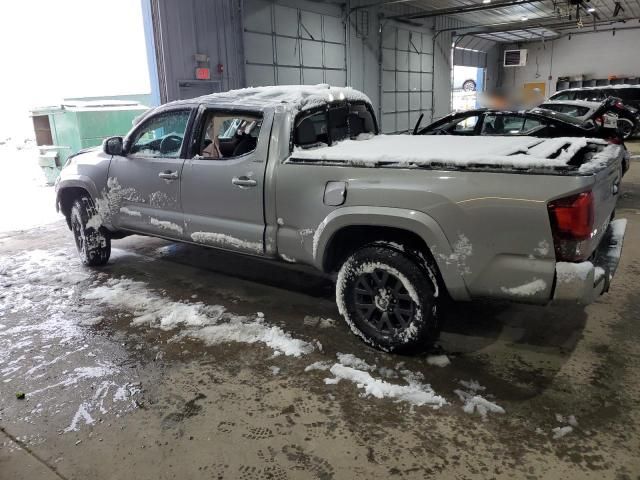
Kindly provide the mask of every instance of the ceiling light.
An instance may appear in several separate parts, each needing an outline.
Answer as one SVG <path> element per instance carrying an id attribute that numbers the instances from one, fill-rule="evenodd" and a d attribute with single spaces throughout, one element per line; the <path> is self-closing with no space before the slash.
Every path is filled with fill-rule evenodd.
<path id="1" fill-rule="evenodd" d="M 484 4 L 488 4 L 491 3 L 491 0 L 482 0 L 483 5 Z"/>
<path id="2" fill-rule="evenodd" d="M 526 19 L 528 18 L 524 16 L 519 20 L 524 21 L 528 20 Z"/>
<path id="3" fill-rule="evenodd" d="M 586 10 L 590 13 L 596 12 L 594 11 L 596 10 L 595 7 L 590 7 Z"/>

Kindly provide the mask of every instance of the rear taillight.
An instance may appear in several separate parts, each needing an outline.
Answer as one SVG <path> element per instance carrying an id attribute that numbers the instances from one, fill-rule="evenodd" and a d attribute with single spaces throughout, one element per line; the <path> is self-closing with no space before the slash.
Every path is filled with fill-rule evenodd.
<path id="1" fill-rule="evenodd" d="M 619 145 L 624 143 L 623 139 L 619 137 L 611 137 L 607 139 L 607 143 Z"/>
<path id="2" fill-rule="evenodd" d="M 552 229 L 557 260 L 572 261 L 584 260 L 588 254 L 582 251 L 582 242 L 589 239 L 592 234 L 594 222 L 594 209 L 593 194 L 589 191 L 552 201 L 548 204 L 548 208 Z"/>

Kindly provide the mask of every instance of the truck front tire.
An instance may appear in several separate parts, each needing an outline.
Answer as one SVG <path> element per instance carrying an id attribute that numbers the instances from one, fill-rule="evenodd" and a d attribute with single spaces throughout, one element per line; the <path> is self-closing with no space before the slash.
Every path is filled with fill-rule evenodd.
<path id="1" fill-rule="evenodd" d="M 336 289 L 336 300 L 340 312 L 354 333 L 374 347 L 387 352 L 410 353 L 425 350 L 436 340 L 439 332 L 438 317 L 438 284 L 435 272 L 425 262 L 403 249 L 374 243 L 358 250 L 346 260 L 339 271 Z"/>
<path id="2" fill-rule="evenodd" d="M 91 199 L 83 196 L 74 200 L 70 213 L 70 224 L 73 234 L 78 254 L 83 264 L 90 266 L 100 266 L 106 264 L 109 259 L 111 251 L 111 246 L 110 237 L 103 227 L 100 226 L 96 220 L 100 218 Z"/>

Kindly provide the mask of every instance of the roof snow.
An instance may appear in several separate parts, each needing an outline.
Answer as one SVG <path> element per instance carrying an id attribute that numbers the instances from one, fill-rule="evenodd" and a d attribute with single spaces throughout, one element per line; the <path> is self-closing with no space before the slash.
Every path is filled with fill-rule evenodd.
<path id="1" fill-rule="evenodd" d="M 306 110 L 329 103 L 342 100 L 351 101 L 360 101 L 371 103 L 370 99 L 363 93 L 350 87 L 333 87 L 327 84 L 319 84 L 315 85 L 289 85 L 254 87 L 232 90 L 226 92 L 209 94 L 193 100 L 205 102 L 212 101 L 235 105 L 262 105 L 288 104 L 299 110 Z"/>

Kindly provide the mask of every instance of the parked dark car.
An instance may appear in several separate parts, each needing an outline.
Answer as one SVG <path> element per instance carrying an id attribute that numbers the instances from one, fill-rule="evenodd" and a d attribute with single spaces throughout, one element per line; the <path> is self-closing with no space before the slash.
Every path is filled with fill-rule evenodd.
<path id="1" fill-rule="evenodd" d="M 557 92 L 549 98 L 549 101 L 558 101 L 573 100 L 594 101 L 601 102 L 610 97 L 614 97 L 618 99 L 626 106 L 628 111 L 619 113 L 619 118 L 618 126 L 624 134 L 626 139 L 637 133 L 640 126 L 640 85 L 626 85 L 613 85 L 597 87 L 583 87 L 564 90 Z M 629 129 L 633 129 L 630 133 Z"/>
<path id="2" fill-rule="evenodd" d="M 536 109 L 532 111 L 505 111 L 489 109 L 475 109 L 450 114 L 420 130 L 417 124 L 413 134 L 424 135 L 492 135 L 509 136 L 524 135 L 540 137 L 591 137 L 608 138 L 616 135 L 615 129 L 606 129 L 598 126 L 594 123 L 576 118 L 560 113 L 542 109 Z"/>

